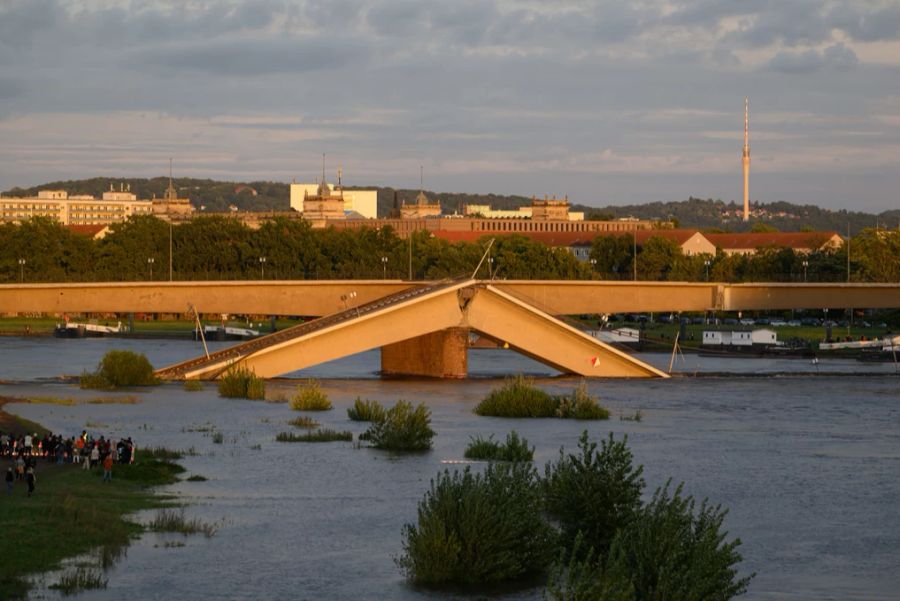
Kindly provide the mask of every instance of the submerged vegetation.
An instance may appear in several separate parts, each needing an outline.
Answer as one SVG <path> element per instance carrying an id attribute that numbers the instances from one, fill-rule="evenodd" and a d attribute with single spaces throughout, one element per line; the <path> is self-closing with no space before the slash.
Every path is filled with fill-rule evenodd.
<path id="1" fill-rule="evenodd" d="M 190 392 L 196 392 L 204 390 L 204 386 L 202 381 L 198 380 L 185 380 L 183 386 L 184 390 Z"/>
<path id="2" fill-rule="evenodd" d="M 75 568 L 64 572 L 61 576 L 59 582 L 48 588 L 59 590 L 61 594 L 65 596 L 72 595 L 89 590 L 106 589 L 108 580 L 99 569 L 82 566 L 78 566 Z"/>
<path id="3" fill-rule="evenodd" d="M 287 421 L 288 424 L 296 427 L 301 428 L 311 429 L 319 427 L 320 423 L 310 417 L 306 416 L 302 416 Z"/>
<path id="4" fill-rule="evenodd" d="M 325 411 L 333 409 L 330 399 L 322 390 L 317 380 L 311 379 L 304 384 L 298 385 L 297 392 L 291 399 L 289 404 L 292 409 L 302 411 Z"/>
<path id="5" fill-rule="evenodd" d="M 383 416 L 373 422 L 369 429 L 359 439 L 370 441 L 376 448 L 395 451 L 425 451 L 431 448 L 434 431 L 430 428 L 431 418 L 431 413 L 423 403 L 414 408 L 408 401 L 399 400 L 393 407 L 384 412 Z"/>
<path id="6" fill-rule="evenodd" d="M 228 398 L 243 398 L 253 400 L 260 400 L 265 398 L 265 380 L 257 376 L 253 371 L 246 367 L 242 366 L 236 366 L 228 369 L 218 384 L 218 391 L 220 396 Z"/>
<path id="7" fill-rule="evenodd" d="M 385 413 L 385 409 L 378 401 L 368 400 L 364 400 L 357 396 L 353 406 L 347 409 L 349 419 L 356 421 L 366 421 L 370 422 L 377 421 L 384 418 Z"/>
<path id="8" fill-rule="evenodd" d="M 583 380 L 570 396 L 553 396 L 537 387 L 532 378 L 518 375 L 507 379 L 501 387 L 493 389 L 474 409 L 476 414 L 484 416 L 523 418 L 552 417 L 591 420 L 609 419 L 609 411 L 598 404 L 597 399 L 588 393 L 586 384 Z"/>
<path id="9" fill-rule="evenodd" d="M 106 353 L 100 362 L 95 372 L 85 372 L 81 375 L 80 382 L 81 388 L 92 389 L 109 390 L 121 387 L 158 385 L 160 381 L 154 374 L 154 369 L 145 355 L 124 350 L 111 350 Z"/>
<path id="10" fill-rule="evenodd" d="M 473 438 L 464 453 L 464 457 L 468 459 L 494 461 L 501 461 L 514 462 L 518 461 L 529 462 L 533 460 L 534 448 L 528 446 L 528 440 L 519 437 L 516 431 L 511 431 L 503 444 L 494 441 L 492 435 L 486 439 L 480 436 Z"/>
<path id="11" fill-rule="evenodd" d="M 197 518 L 187 518 L 183 508 L 173 509 L 165 508 L 158 511 L 157 513 L 147 526 L 149 530 L 156 532 L 166 532 L 179 533 L 186 536 L 192 534 L 202 534 L 208 538 L 212 537 L 219 528 L 216 524 L 203 522 Z"/>
<path id="12" fill-rule="evenodd" d="M 683 494 L 681 484 L 672 491 L 669 483 L 656 491 L 648 503 L 643 503 L 643 466 L 634 466 L 626 438 L 618 442 L 611 434 L 598 445 L 582 433 L 576 454 L 560 451 L 559 460 L 547 464 L 543 479 L 529 463 L 491 463 L 483 474 L 440 472 L 420 503 L 417 522 L 403 527 L 403 553 L 396 561 L 411 582 L 426 585 L 482 585 L 503 582 L 518 582 L 549 572 L 550 578 L 544 597 L 556 601 L 654 601 L 660 599 L 727 600 L 744 593 L 753 575 L 738 578 L 739 539 L 728 541 L 723 526 L 726 510 Z M 496 444 L 477 437 L 470 446 L 485 451 Z M 528 446 L 523 439 L 516 447 Z"/>
<path id="13" fill-rule="evenodd" d="M 351 432 L 347 431 L 337 431 L 329 429 L 320 429 L 301 434 L 297 434 L 290 432 L 281 432 L 276 435 L 276 441 L 283 442 L 323 442 L 342 441 L 351 442 L 353 437 Z"/>

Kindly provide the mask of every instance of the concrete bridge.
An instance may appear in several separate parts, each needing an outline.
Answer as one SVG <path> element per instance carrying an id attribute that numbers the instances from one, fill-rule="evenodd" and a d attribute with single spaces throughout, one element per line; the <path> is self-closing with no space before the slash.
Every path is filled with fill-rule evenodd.
<path id="1" fill-rule="evenodd" d="M 667 377 L 662 372 L 567 325 L 555 316 L 568 314 L 659 311 L 774 310 L 797 308 L 900 308 L 900 284 L 748 284 L 584 281 L 496 281 L 460 280 L 440 282 L 352 281 L 108 283 L 0 285 L 0 312 L 139 312 L 184 313 L 191 304 L 203 313 L 224 313 L 319 316 L 323 318 L 158 371 L 161 377 L 173 379 L 215 379 L 237 364 L 246 367 L 267 378 L 373 348 L 382 348 L 382 368 L 385 373 L 446 377 L 466 377 L 468 331 L 473 331 L 562 371 L 590 377 Z"/>

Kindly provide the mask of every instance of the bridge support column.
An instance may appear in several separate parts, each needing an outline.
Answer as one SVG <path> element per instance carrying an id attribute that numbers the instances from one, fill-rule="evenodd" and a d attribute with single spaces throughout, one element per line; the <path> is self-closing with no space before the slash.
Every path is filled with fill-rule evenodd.
<path id="1" fill-rule="evenodd" d="M 464 328 L 450 328 L 381 347 L 381 367 L 383 375 L 398 375 L 443 378 L 466 378 L 467 372 L 468 329 Z"/>

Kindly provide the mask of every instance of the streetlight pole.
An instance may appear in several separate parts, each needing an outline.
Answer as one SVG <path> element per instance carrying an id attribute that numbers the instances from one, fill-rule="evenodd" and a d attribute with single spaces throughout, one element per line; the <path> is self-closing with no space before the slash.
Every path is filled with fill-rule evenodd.
<path id="1" fill-rule="evenodd" d="M 707 259 L 708 260 L 704 260 L 704 262 L 706 273 L 706 281 L 709 282 L 709 268 L 711 264 L 711 261 Z"/>
<path id="2" fill-rule="evenodd" d="M 267 257 L 259 257 L 259 262 L 261 270 L 261 278 L 259 279 L 265 279 L 264 276 L 264 268 L 267 261 Z"/>
<path id="3" fill-rule="evenodd" d="M 153 279 L 153 266 L 155 262 L 155 258 L 152 258 L 152 257 L 147 259 L 149 270 L 150 277 L 148 278 L 152 281 Z"/>
<path id="4" fill-rule="evenodd" d="M 493 256 L 488 258 L 489 272 L 489 279 L 492 280 L 493 278 L 493 268 L 494 260 Z"/>
<path id="5" fill-rule="evenodd" d="M 24 283 L 24 267 L 26 263 L 26 259 L 22 258 L 18 258 L 18 263 L 20 267 L 20 283 Z"/>
<path id="6" fill-rule="evenodd" d="M 381 257 L 381 261 L 383 268 L 383 279 L 386 280 L 386 267 L 388 260 L 387 256 L 383 256 Z"/>
<path id="7" fill-rule="evenodd" d="M 804 271 L 803 280 L 805 284 L 807 281 L 807 269 L 809 264 L 808 260 L 803 260 L 802 263 L 803 269 Z"/>
<path id="8" fill-rule="evenodd" d="M 592 280 L 597 269 L 596 268 L 597 260 L 594 258 L 590 258 L 589 261 L 591 265 L 591 272 Z"/>

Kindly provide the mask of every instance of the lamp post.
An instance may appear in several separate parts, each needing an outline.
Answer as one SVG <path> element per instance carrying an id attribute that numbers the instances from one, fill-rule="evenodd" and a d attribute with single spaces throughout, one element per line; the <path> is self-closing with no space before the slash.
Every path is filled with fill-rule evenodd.
<path id="1" fill-rule="evenodd" d="M 711 264 L 711 262 L 708 258 L 707 260 L 704 260 L 704 264 L 706 272 L 706 281 L 708 282 L 710 278 L 709 277 L 709 268 Z"/>
<path id="2" fill-rule="evenodd" d="M 383 279 L 387 280 L 386 279 L 386 267 L 388 260 L 389 259 L 385 256 L 381 256 L 381 261 L 383 268 Z"/>
<path id="3" fill-rule="evenodd" d="M 155 258 L 151 257 L 147 259 L 147 261 L 149 269 L 149 278 L 152 282 L 153 278 L 153 266 L 155 262 Z"/>
<path id="4" fill-rule="evenodd" d="M 24 267 L 26 263 L 26 259 L 22 258 L 18 258 L 18 263 L 20 267 L 20 283 L 24 283 Z"/>
<path id="5" fill-rule="evenodd" d="M 804 260 L 802 261 L 803 273 L 803 280 L 805 284 L 807 281 L 807 269 L 809 264 L 808 260 Z"/>
<path id="6" fill-rule="evenodd" d="M 489 279 L 493 280 L 493 270 L 494 258 L 489 256 L 488 260 L 489 272 Z"/>
<path id="7" fill-rule="evenodd" d="M 594 274 L 595 276 L 597 260 L 595 258 L 591 258 L 590 257 L 589 262 L 591 266 L 591 277 L 593 280 Z"/>
<path id="8" fill-rule="evenodd" d="M 259 257 L 259 261 L 261 272 L 261 279 L 265 279 L 264 276 L 264 268 L 267 261 L 267 257 Z"/>

